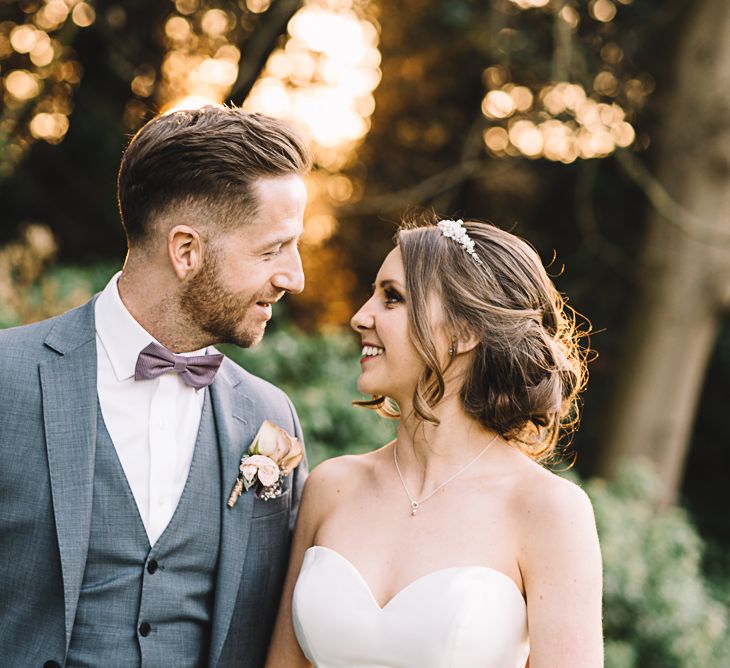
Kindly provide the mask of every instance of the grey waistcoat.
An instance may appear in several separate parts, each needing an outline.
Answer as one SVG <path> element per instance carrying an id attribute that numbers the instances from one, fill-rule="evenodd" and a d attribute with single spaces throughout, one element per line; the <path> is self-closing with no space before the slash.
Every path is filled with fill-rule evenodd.
<path id="1" fill-rule="evenodd" d="M 216 432 L 207 389 L 198 436 L 187 482 L 174 515 L 155 545 L 151 548 L 134 499 L 99 409 L 89 550 L 65 668 L 88 666 L 123 667 L 204 666 L 208 656 L 215 577 L 219 551 L 221 511 L 220 464 Z"/>

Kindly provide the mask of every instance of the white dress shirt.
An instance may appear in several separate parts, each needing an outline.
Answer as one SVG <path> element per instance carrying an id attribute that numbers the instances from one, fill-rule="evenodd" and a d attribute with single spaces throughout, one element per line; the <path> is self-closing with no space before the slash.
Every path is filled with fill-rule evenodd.
<path id="1" fill-rule="evenodd" d="M 196 390 L 186 385 L 178 373 L 167 373 L 150 380 L 134 381 L 136 363 L 140 351 L 155 340 L 131 315 L 120 298 L 117 286 L 120 271 L 111 280 L 98 298 L 95 305 L 97 356 L 97 389 L 103 418 L 135 500 L 150 543 L 154 545 L 171 519 L 181 496 L 189 473 L 206 390 Z M 200 355 L 206 351 L 174 352 L 185 355 Z"/>

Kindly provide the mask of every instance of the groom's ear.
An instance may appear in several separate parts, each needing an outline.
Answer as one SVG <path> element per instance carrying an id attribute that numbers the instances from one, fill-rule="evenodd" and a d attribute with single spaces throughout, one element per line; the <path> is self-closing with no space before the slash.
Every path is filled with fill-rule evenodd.
<path id="1" fill-rule="evenodd" d="M 202 267 L 203 253 L 203 242 L 198 231 L 193 227 L 186 225 L 176 225 L 167 233 L 167 251 L 173 269 L 179 280 L 183 281 L 196 273 Z"/>

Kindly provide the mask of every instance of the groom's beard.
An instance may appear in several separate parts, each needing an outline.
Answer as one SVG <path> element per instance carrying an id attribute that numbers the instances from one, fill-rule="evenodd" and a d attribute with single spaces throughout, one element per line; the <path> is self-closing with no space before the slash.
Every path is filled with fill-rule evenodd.
<path id="1" fill-rule="evenodd" d="M 200 329 L 211 338 L 210 343 L 231 343 L 247 349 L 261 340 L 265 330 L 266 322 L 256 315 L 254 310 L 258 301 L 271 302 L 277 301 L 282 295 L 261 294 L 255 295 L 241 294 L 230 291 L 221 284 L 219 273 L 219 264 L 217 254 L 209 253 L 198 275 L 192 278 L 183 291 L 181 298 L 181 308 Z"/>

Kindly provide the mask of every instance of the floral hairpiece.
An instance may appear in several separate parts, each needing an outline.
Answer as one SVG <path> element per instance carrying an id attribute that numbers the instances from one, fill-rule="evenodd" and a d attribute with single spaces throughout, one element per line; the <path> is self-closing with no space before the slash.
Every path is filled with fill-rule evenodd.
<path id="1" fill-rule="evenodd" d="M 437 226 L 440 230 L 443 236 L 454 240 L 461 245 L 464 249 L 478 264 L 483 265 L 482 261 L 474 250 L 474 243 L 467 233 L 463 226 L 463 220 L 455 220 L 445 219 L 438 222 Z"/>

